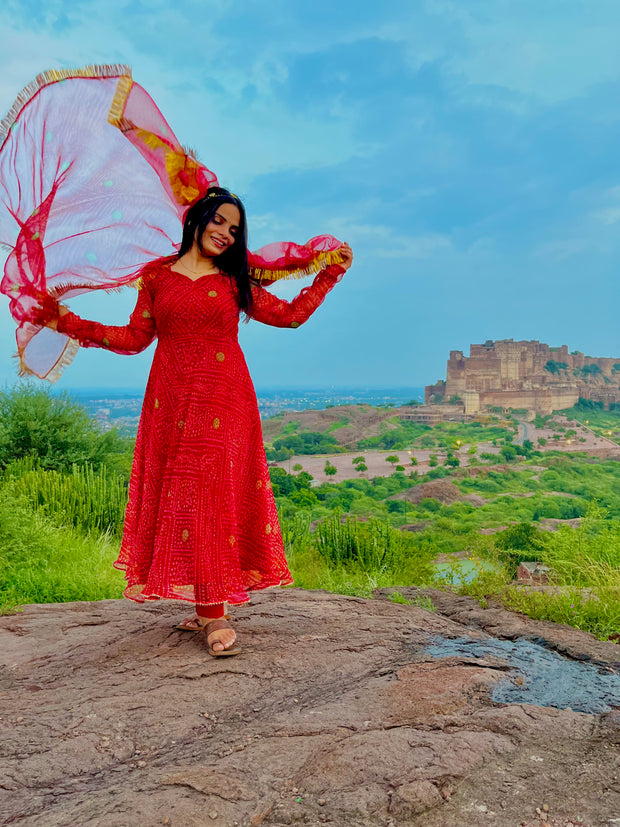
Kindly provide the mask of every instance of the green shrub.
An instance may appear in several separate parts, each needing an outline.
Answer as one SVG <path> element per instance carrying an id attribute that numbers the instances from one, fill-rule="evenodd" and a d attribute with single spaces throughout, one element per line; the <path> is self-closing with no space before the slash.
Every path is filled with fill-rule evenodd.
<path id="1" fill-rule="evenodd" d="M 371 570 L 383 567 L 391 568 L 403 551 L 404 545 L 402 534 L 391 527 L 388 522 L 371 518 L 367 523 L 359 523 L 356 519 L 348 518 L 343 522 L 338 513 L 318 523 L 314 537 L 316 546 L 321 555 L 333 565 L 359 564 L 366 569 Z"/>
<path id="2" fill-rule="evenodd" d="M 118 542 L 112 542 L 105 537 L 82 536 L 70 528 L 59 527 L 40 510 L 33 510 L 24 497 L 18 497 L 5 487 L 0 487 L 0 613 L 6 613 L 25 603 L 44 603 L 80 600 L 97 600 L 121 597 L 124 576 L 111 565 L 118 555 Z"/>
<path id="3" fill-rule="evenodd" d="M 107 470 L 105 466 L 96 471 L 91 465 L 74 466 L 68 474 L 37 467 L 32 458 L 12 463 L 6 468 L 4 474 L 4 484 L 16 497 L 23 496 L 33 505 L 54 519 L 54 523 L 74 527 L 84 533 L 121 535 L 125 510 L 127 502 L 127 487 L 122 477 Z"/>
<path id="4" fill-rule="evenodd" d="M 505 566 L 510 580 L 515 578 L 519 564 L 524 561 L 539 560 L 545 544 L 542 532 L 529 523 L 518 523 L 495 535 L 494 540 L 499 559 Z"/>
<path id="5" fill-rule="evenodd" d="M 62 471 L 70 469 L 73 464 L 89 463 L 96 467 L 100 466 L 109 455 L 129 452 L 130 441 L 121 439 L 114 431 L 101 436 L 96 432 L 86 411 L 65 394 L 55 396 L 48 390 L 25 383 L 18 385 L 9 392 L 0 392 L 0 468 L 25 457 L 35 457 L 42 468 Z"/>

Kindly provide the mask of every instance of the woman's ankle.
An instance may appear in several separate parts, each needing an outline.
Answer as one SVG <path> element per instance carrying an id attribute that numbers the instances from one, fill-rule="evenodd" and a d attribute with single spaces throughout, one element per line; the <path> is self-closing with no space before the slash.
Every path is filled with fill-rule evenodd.
<path id="1" fill-rule="evenodd" d="M 199 623 L 203 626 L 213 620 L 225 618 L 225 603 L 220 603 L 218 604 L 196 604 L 196 612 Z"/>

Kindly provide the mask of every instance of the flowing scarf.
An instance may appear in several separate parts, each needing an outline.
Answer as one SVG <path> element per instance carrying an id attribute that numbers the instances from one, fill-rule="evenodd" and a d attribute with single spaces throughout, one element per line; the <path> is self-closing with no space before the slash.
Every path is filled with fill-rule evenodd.
<path id="1" fill-rule="evenodd" d="M 56 381 L 79 347 L 73 340 L 43 325 L 45 307 L 94 289 L 113 290 L 135 282 L 137 271 L 148 261 L 177 252 L 185 213 L 212 186 L 218 186 L 216 174 L 200 163 L 192 152 L 183 148 L 147 91 L 133 81 L 129 67 L 116 65 L 46 71 L 21 92 L 0 127 L 0 243 L 9 251 L 0 290 L 9 297 L 10 312 L 17 324 L 16 340 L 21 373 Z M 313 273 L 341 260 L 337 251 L 342 242 L 325 234 L 300 245 L 290 242 L 272 243 L 249 255 L 250 275 L 262 284 Z"/>

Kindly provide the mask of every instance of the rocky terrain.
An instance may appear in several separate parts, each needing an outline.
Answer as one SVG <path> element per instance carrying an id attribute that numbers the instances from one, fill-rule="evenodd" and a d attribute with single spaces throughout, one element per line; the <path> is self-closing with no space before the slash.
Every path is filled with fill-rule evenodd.
<path id="1" fill-rule="evenodd" d="M 243 653 L 234 659 L 210 659 L 198 635 L 173 631 L 172 624 L 188 613 L 181 603 L 138 605 L 120 601 L 27 606 L 22 613 L 0 619 L 1 683 L 0 824 L 34 827 L 151 827 L 223 827 L 301 825 L 459 827 L 606 826 L 620 823 L 620 648 L 575 630 L 535 621 L 442 592 L 401 590 L 409 605 L 392 603 L 389 589 L 369 600 L 292 589 L 261 594 L 234 614 Z M 431 600 L 434 612 L 416 606 Z"/>

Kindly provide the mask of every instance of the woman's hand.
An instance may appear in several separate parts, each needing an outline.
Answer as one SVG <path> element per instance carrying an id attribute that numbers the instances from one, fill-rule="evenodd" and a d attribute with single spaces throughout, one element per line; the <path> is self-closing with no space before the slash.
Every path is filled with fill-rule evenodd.
<path id="1" fill-rule="evenodd" d="M 50 319 L 45 322 L 45 326 L 53 330 L 57 330 L 58 318 L 63 317 L 66 313 L 70 312 L 69 308 L 63 305 L 59 305 L 58 312 L 58 316 Z"/>
<path id="2" fill-rule="evenodd" d="M 353 260 L 353 251 L 348 243 L 344 243 L 338 250 L 338 251 L 344 259 L 338 264 L 346 271 L 351 267 Z"/>

